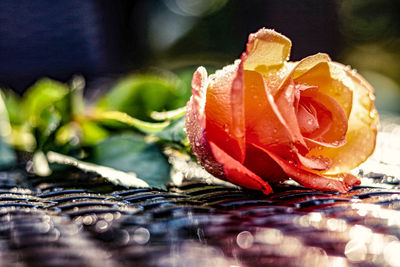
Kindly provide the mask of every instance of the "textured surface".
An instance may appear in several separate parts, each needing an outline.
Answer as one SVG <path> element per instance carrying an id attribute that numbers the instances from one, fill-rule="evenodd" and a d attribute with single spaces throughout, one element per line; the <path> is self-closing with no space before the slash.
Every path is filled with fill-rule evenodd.
<path id="1" fill-rule="evenodd" d="M 111 186 L 101 178 L 75 170 L 60 172 L 48 178 L 39 178 L 29 174 L 20 168 L 0 172 L 0 266 L 227 266 L 370 266 L 395 265 L 400 263 L 400 183 L 397 142 L 400 133 L 397 123 L 386 123 L 382 128 L 377 153 L 363 166 L 362 185 L 345 194 L 333 194 L 309 190 L 293 185 L 283 185 L 274 189 L 275 193 L 266 197 L 258 192 L 241 190 L 221 185 L 211 185 L 192 180 L 180 186 L 170 186 L 167 191 L 147 189 L 124 189 Z M 384 170 L 392 175 L 379 174 L 379 170 Z"/>
<path id="2" fill-rule="evenodd" d="M 138 264 L 142 266 L 251 266 L 271 264 L 281 266 L 311 266 L 317 264 L 337 266 L 352 264 L 379 265 L 399 262 L 398 250 L 400 246 L 400 190 L 396 189 L 400 181 L 376 174 L 368 180 L 393 189 L 358 187 L 346 194 L 331 194 L 313 191 L 289 185 L 276 188 L 276 193 L 267 197 L 253 191 L 241 191 L 233 188 L 192 182 L 179 187 L 171 187 L 167 192 L 148 189 L 118 190 L 108 193 L 114 189 L 96 177 L 78 172 L 68 172 L 69 177 L 63 176 L 46 179 L 30 178 L 31 185 L 21 183 L 26 178 L 20 171 L 0 172 L 0 266 L 62 266 L 66 265 L 87 266 L 116 266 Z"/>

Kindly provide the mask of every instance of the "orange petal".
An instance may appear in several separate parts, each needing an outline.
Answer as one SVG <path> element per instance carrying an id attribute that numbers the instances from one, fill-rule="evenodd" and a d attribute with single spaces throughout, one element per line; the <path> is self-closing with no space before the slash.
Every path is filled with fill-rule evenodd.
<path id="1" fill-rule="evenodd" d="M 331 147 L 336 147 L 345 143 L 345 136 L 348 128 L 347 117 L 344 111 L 338 103 L 332 97 L 315 90 L 309 90 L 302 92 L 301 99 L 304 99 L 305 102 L 309 102 L 316 110 L 318 120 L 319 128 L 311 133 L 304 134 L 308 143 L 312 143 L 317 145 L 321 145 Z"/>
<path id="2" fill-rule="evenodd" d="M 293 77 L 296 83 L 306 84 L 312 86 L 318 86 L 318 91 L 334 98 L 346 113 L 347 117 L 349 117 L 351 111 L 353 94 L 352 89 L 345 85 L 340 77 L 333 72 L 330 67 L 330 60 L 328 56 L 324 54 L 317 54 L 312 56 L 311 56 L 304 59 L 299 62 L 294 71 Z"/>
<path id="3" fill-rule="evenodd" d="M 244 153 L 245 147 L 245 116 L 244 111 L 245 113 L 244 106 L 244 77 L 243 62 L 240 62 L 236 75 L 232 83 L 231 90 L 231 104 L 232 118 L 231 133 L 236 140 L 237 140 L 240 147 L 241 152 L 240 162 L 244 162 L 245 151 Z"/>
<path id="4" fill-rule="evenodd" d="M 314 106 L 309 103 L 300 103 L 300 105 L 298 105 L 298 110 L 296 116 L 297 116 L 297 120 L 300 130 L 302 134 L 310 134 L 314 132 L 320 128 L 320 125 L 318 121 L 318 117 L 317 112 Z"/>
<path id="5" fill-rule="evenodd" d="M 210 146 L 212 150 L 213 154 L 219 163 L 223 166 L 223 170 L 225 175 L 225 179 L 233 183 L 250 189 L 259 190 L 268 195 L 273 192 L 269 184 L 247 168 L 224 151 L 214 143 L 210 141 Z"/>
<path id="6" fill-rule="evenodd" d="M 296 79 L 303 74 L 309 71 L 321 63 L 326 63 L 331 61 L 328 55 L 321 53 L 319 53 L 314 55 L 307 57 L 298 62 L 287 62 L 280 70 L 276 72 L 272 71 L 266 78 L 268 85 L 273 85 L 273 91 L 273 95 L 279 92 L 288 86 Z M 316 83 L 310 83 L 296 82 L 296 84 L 304 84 L 308 86 L 312 86 Z M 270 82 L 269 80 L 275 80 L 274 82 Z M 276 83 L 279 82 L 279 84 Z"/>
<path id="7" fill-rule="evenodd" d="M 325 170 L 329 168 L 331 162 L 321 157 L 307 158 L 299 153 L 294 143 L 300 144 L 304 142 L 298 126 L 293 104 L 293 92 L 289 89 L 285 89 L 281 92 L 283 96 L 278 96 L 277 105 L 268 91 L 262 90 L 263 86 L 261 75 L 259 73 L 251 71 L 245 71 L 245 103 L 246 125 L 246 139 L 249 145 L 253 144 L 256 146 L 275 152 L 286 159 L 298 162 L 299 166 L 303 166 L 308 169 L 320 170 Z M 251 151 L 246 150 L 246 162 L 250 162 L 249 158 L 256 163 L 256 160 L 250 155 Z M 249 168 L 256 171 L 261 177 L 266 177 L 257 169 L 257 164 L 253 164 Z M 304 144 L 303 151 L 308 151 L 308 149 L 304 149 Z M 269 164 L 264 165 L 269 167 Z"/>
<path id="8" fill-rule="evenodd" d="M 258 176 L 245 167 L 216 144 L 207 139 L 206 131 L 205 102 L 207 94 L 208 79 L 206 70 L 201 67 L 193 74 L 192 85 L 192 98 L 187 102 L 186 125 L 188 138 L 191 144 L 192 150 L 202 166 L 204 166 L 206 170 L 216 177 L 230 181 L 235 184 L 243 186 L 251 189 L 260 190 L 267 194 L 271 193 L 272 190 L 270 186 Z"/>
<path id="9" fill-rule="evenodd" d="M 253 145 L 248 143 L 246 146 L 246 158 L 244 164 L 247 168 L 256 174 L 264 180 L 270 182 L 277 183 L 286 180 L 288 177 L 283 171 L 281 167 L 266 153 L 262 150 Z"/>
<path id="10" fill-rule="evenodd" d="M 218 177 L 223 177 L 224 175 L 222 165 L 217 162 L 213 156 L 210 146 L 205 134 L 206 121 L 205 114 L 205 104 L 208 81 L 206 70 L 202 67 L 199 67 L 193 75 L 192 84 L 192 95 L 186 106 L 187 109 L 185 117 L 185 121 L 187 132 L 187 136 L 190 142 L 192 151 L 199 161 L 206 169 L 210 173 Z"/>
<path id="11" fill-rule="evenodd" d="M 264 86 L 264 82 L 262 76 L 257 72 L 244 70 L 245 92 L 245 112 L 246 134 L 246 139 L 248 143 L 252 143 L 265 148 L 276 145 L 284 145 L 291 146 L 296 141 L 291 132 L 274 101 L 273 97 Z"/>
<path id="12" fill-rule="evenodd" d="M 293 78 L 295 79 L 309 71 L 321 63 L 326 63 L 331 62 L 330 56 L 324 53 L 317 53 L 317 54 L 309 56 L 299 61 L 295 69 L 295 74 L 294 72 Z"/>
<path id="13" fill-rule="evenodd" d="M 321 171 L 326 170 L 330 167 L 331 163 L 331 160 L 327 158 L 309 158 L 304 156 L 299 153 L 297 153 L 298 162 L 302 165 L 299 166 L 303 167 L 303 165 L 306 169 L 311 170 Z"/>
<path id="14" fill-rule="evenodd" d="M 259 72 L 267 72 L 268 69 L 279 67 L 288 59 L 290 52 L 291 45 L 291 41 L 286 37 L 274 31 L 274 30 L 263 28 L 256 32 L 257 33 L 250 34 L 246 48 L 246 51 L 242 57 L 242 59 L 244 62 L 244 70 L 255 70 Z"/>
<path id="15" fill-rule="evenodd" d="M 200 123 L 200 127 L 205 128 L 205 113 L 206 97 L 208 82 L 207 72 L 204 67 L 200 67 L 194 72 L 191 84 L 192 90 L 192 95 L 189 102 L 187 104 L 187 109 L 188 113 L 192 113 L 196 114 Z"/>
<path id="16" fill-rule="evenodd" d="M 243 104 L 243 76 L 240 61 L 236 61 L 235 64 L 227 66 L 210 76 L 208 85 L 205 110 L 206 118 L 206 129 L 209 140 L 215 143 L 227 153 L 232 156 L 238 161 L 243 162 L 244 158 L 245 141 L 244 130 L 244 124 Z M 233 108 L 232 101 L 237 105 Z"/>
<path id="17" fill-rule="evenodd" d="M 347 67 L 332 61 L 329 65 L 331 76 L 336 80 L 340 80 L 347 88 L 351 89 L 353 96 L 352 108 L 348 122 L 348 128 L 346 136 L 346 144 L 338 148 L 316 148 L 311 150 L 308 156 L 321 156 L 330 158 L 332 161 L 332 167 L 324 174 L 334 174 L 346 172 L 356 167 L 368 158 L 372 153 L 375 147 L 378 119 L 378 115 L 373 103 L 374 99 L 373 88 L 359 75 Z"/>
<path id="18" fill-rule="evenodd" d="M 347 192 L 355 185 L 360 184 L 360 180 L 356 177 L 350 174 L 340 174 L 342 175 L 327 177 L 329 176 L 322 176 L 318 174 L 314 173 L 298 168 L 292 164 L 285 160 L 280 157 L 276 154 L 266 150 L 266 153 L 278 163 L 287 175 L 304 186 L 310 188 L 322 190 L 333 191 L 337 191 L 343 193 Z"/>
<path id="19" fill-rule="evenodd" d="M 295 90 L 297 90 L 292 80 L 286 87 L 281 89 L 274 97 L 275 101 L 280 113 L 284 119 L 294 140 L 306 147 L 303 136 L 300 130 L 296 114 L 295 107 Z"/>

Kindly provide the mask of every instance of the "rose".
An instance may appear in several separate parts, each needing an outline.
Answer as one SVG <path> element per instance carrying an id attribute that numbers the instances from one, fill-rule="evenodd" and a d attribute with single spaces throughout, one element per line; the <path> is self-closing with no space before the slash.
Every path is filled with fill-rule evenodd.
<path id="1" fill-rule="evenodd" d="M 306 58 L 298 62 L 287 62 L 292 41 L 275 31 L 264 28 L 249 36 L 246 52 L 234 64 L 227 66 L 208 77 L 205 68 L 199 67 L 193 75 L 191 99 L 187 103 L 186 123 L 187 135 L 192 147 L 192 151 L 200 163 L 209 172 L 215 176 L 247 188 L 261 190 L 267 194 L 273 191 L 268 183 L 278 183 L 290 177 L 304 186 L 316 189 L 344 192 L 359 184 L 361 180 L 347 172 L 362 163 L 374 150 L 377 131 L 378 116 L 373 103 L 373 88 L 355 71 L 338 63 L 331 61 L 328 55 L 320 53 Z"/>

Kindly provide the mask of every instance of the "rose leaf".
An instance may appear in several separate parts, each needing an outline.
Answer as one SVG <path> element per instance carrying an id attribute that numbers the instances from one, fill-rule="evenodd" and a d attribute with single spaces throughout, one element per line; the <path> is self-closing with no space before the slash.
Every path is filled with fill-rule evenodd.
<path id="1" fill-rule="evenodd" d="M 14 152 L 10 146 L 6 143 L 5 143 L 0 134 L 0 169 L 6 168 L 12 166 L 16 161 L 16 157 Z"/>
<path id="2" fill-rule="evenodd" d="M 0 169 L 8 167 L 15 163 L 16 159 L 15 153 L 12 149 L 3 139 L 5 136 L 5 138 L 10 137 L 11 131 L 11 126 L 10 124 L 5 102 L 3 100 L 3 94 L 1 90 L 0 92 Z"/>
<path id="3" fill-rule="evenodd" d="M 155 135 L 163 141 L 172 142 L 182 143 L 185 139 L 186 135 L 185 126 L 185 119 L 186 118 L 182 117 L 170 123 L 170 125 L 165 128 L 161 131 L 155 134 Z"/>
<path id="4" fill-rule="evenodd" d="M 113 184 L 128 187 L 148 187 L 149 185 L 144 181 L 138 178 L 135 173 L 125 172 L 108 167 L 99 165 L 93 163 L 82 161 L 70 156 L 64 155 L 51 151 L 47 153 L 47 158 L 50 163 L 63 166 L 72 166 L 77 168 L 83 171 L 88 172 L 96 173 L 106 179 Z"/>
<path id="5" fill-rule="evenodd" d="M 111 137 L 106 139 L 93 147 L 87 160 L 92 163 L 103 166 L 110 167 L 117 170 L 125 172 L 133 173 L 145 181 L 151 186 L 158 188 L 164 188 L 166 184 L 170 182 L 170 165 L 167 159 L 155 143 L 147 143 L 142 136 L 125 134 Z"/>
<path id="6" fill-rule="evenodd" d="M 47 78 L 45 78 L 38 81 L 26 91 L 23 97 L 22 103 L 23 111 L 26 117 L 30 124 L 34 127 L 41 123 L 41 115 L 43 110 L 51 108 L 57 105 L 57 109 L 64 111 L 63 113 L 67 111 L 67 105 L 66 101 L 62 101 L 69 92 L 67 85 L 63 84 Z M 64 113 L 60 115 L 64 117 Z"/>
<path id="7" fill-rule="evenodd" d="M 150 113 L 153 111 L 160 111 L 178 108 L 175 101 L 179 96 L 178 88 L 179 80 L 174 76 L 169 77 L 164 77 L 160 75 L 141 74 L 127 76 L 118 81 L 96 104 L 97 108 L 104 110 L 113 110 L 123 112 L 141 120 L 151 120 Z"/>

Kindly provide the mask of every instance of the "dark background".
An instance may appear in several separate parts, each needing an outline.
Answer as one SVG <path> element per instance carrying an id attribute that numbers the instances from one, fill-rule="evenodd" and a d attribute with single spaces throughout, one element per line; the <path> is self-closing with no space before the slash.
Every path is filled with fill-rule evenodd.
<path id="1" fill-rule="evenodd" d="M 45 76 L 64 81 L 69 80 L 73 74 L 82 74 L 88 80 L 89 90 L 97 89 L 106 77 L 112 80 L 127 72 L 148 70 L 153 68 L 173 70 L 180 68 L 193 68 L 198 65 L 213 66 L 217 68 L 230 63 L 240 56 L 245 47 L 248 35 L 262 27 L 272 28 L 290 38 L 293 44 L 291 60 L 297 60 L 318 52 L 326 52 L 335 60 L 350 65 L 364 75 L 376 88 L 378 109 L 400 113 L 400 11 L 398 1 L 362 0 L 337 1 L 321 0 L 251 0 L 247 1 L 233 0 L 151 0 L 147 1 L 63 0 L 0 0 L 0 85 L 22 92 L 39 78 Z"/>

